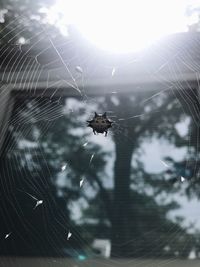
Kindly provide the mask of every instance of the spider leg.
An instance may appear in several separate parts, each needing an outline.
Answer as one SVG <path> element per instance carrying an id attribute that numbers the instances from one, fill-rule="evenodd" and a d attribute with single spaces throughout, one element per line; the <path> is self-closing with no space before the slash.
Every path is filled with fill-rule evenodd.
<path id="1" fill-rule="evenodd" d="M 108 132 L 109 131 L 105 131 L 105 138 L 107 136 Z"/>
<path id="2" fill-rule="evenodd" d="M 96 134 L 96 132 L 93 128 L 93 132 L 95 136 Z"/>

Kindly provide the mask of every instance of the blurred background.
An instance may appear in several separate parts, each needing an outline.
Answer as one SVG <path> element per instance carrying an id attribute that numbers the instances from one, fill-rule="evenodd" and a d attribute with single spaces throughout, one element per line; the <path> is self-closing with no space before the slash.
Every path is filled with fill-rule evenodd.
<path id="1" fill-rule="evenodd" d="M 199 207 L 200 203 L 199 136 L 199 117 L 200 113 L 199 90 L 200 58 L 199 54 L 200 36 L 200 1 L 194 1 L 83 1 L 37 0 L 0 1 L 0 102 L 1 109 L 0 152 L 0 266 L 53 266 L 59 264 L 73 266 L 104 266 L 108 264 L 112 266 L 160 266 L 164 264 L 171 266 L 198 266 L 200 254 L 200 224 Z M 105 111 L 114 124 L 106 137 L 102 134 L 94 135 L 91 128 L 87 127 L 86 121 L 94 117 L 95 112 L 102 115 Z"/>

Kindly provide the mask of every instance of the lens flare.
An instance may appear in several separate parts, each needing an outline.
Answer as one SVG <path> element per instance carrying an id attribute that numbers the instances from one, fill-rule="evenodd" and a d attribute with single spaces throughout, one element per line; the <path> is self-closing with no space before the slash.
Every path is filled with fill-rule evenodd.
<path id="1" fill-rule="evenodd" d="M 154 42 L 161 37 L 172 33 L 186 31 L 187 29 L 187 19 L 185 15 L 185 12 L 188 1 L 184 0 L 150 0 L 152 1 L 140 0 L 136 1 L 132 0 L 120 0 L 116 1 L 112 0 L 58 0 L 48 11 L 48 22 L 58 26 L 60 30 L 64 33 L 67 25 L 75 25 L 86 39 L 93 43 L 100 48 L 114 52 L 128 52 L 141 50 Z"/>

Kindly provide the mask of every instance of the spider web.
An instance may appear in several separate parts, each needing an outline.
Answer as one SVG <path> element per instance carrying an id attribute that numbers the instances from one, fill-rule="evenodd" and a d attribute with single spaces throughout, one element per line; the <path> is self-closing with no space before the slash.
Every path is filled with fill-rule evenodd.
<path id="1" fill-rule="evenodd" d="M 12 157 L 12 162 L 6 161 L 1 164 L 1 194 L 2 202 L 1 211 L 5 227 L 2 232 L 1 242 L 12 246 L 12 240 L 17 236 L 24 240 L 23 234 L 15 232 L 16 226 L 6 207 L 10 206 L 21 221 L 22 228 L 27 233 L 31 231 L 35 232 L 35 239 L 30 242 L 42 243 L 40 249 L 47 246 L 41 238 L 40 232 L 25 218 L 34 212 L 43 218 L 42 230 L 47 232 L 49 213 L 53 218 L 55 206 L 53 192 L 48 191 L 53 175 L 44 151 L 37 142 L 37 129 L 35 129 L 34 143 L 28 142 L 30 134 L 34 129 L 26 126 L 31 122 L 40 126 L 40 134 L 44 136 L 53 129 L 57 121 L 66 116 L 76 118 L 80 116 L 79 126 L 75 135 L 79 136 L 79 145 L 89 151 L 86 164 L 90 169 L 97 154 L 89 149 L 91 143 L 99 145 L 106 151 L 111 153 L 111 158 L 107 159 L 105 185 L 108 190 L 113 187 L 113 181 L 106 182 L 114 162 L 114 145 L 111 139 L 115 137 L 129 143 L 134 142 L 128 134 L 130 121 L 148 117 L 152 113 L 160 113 L 159 108 L 147 110 L 142 113 L 133 112 L 127 116 L 120 115 L 111 110 L 103 109 L 106 97 L 109 96 L 113 105 L 117 108 L 118 95 L 122 94 L 118 85 L 119 80 L 127 71 L 134 72 L 136 68 L 135 64 L 139 62 L 139 67 L 143 68 L 142 61 L 143 57 L 147 58 L 148 64 L 144 66 L 146 76 L 159 83 L 159 90 L 149 90 L 149 97 L 143 96 L 140 103 L 142 107 L 154 105 L 154 101 L 159 101 L 159 97 L 168 94 L 173 95 L 177 102 L 177 108 L 183 111 L 186 118 L 189 114 L 193 123 L 196 127 L 196 134 L 192 133 L 192 128 L 186 133 L 187 149 L 184 153 L 185 159 L 185 171 L 191 166 L 193 172 L 186 176 L 182 176 L 168 163 L 162 157 L 156 166 L 160 165 L 172 171 L 176 177 L 175 187 L 181 186 L 177 199 L 181 202 L 181 197 L 185 184 L 196 185 L 197 180 L 199 156 L 199 96 L 192 90 L 199 87 L 199 74 L 198 53 L 199 39 L 197 34 L 190 40 L 191 50 L 188 50 L 188 44 L 184 44 L 184 38 L 180 36 L 176 42 L 170 41 L 170 45 L 162 47 L 162 42 L 154 46 L 152 51 L 147 51 L 135 57 L 131 55 L 116 64 L 112 60 L 111 64 L 102 62 L 95 64 L 96 58 L 90 55 L 81 56 L 77 50 L 73 50 L 75 44 L 71 41 L 67 40 L 61 43 L 57 36 L 51 36 L 51 31 L 40 25 L 42 29 L 29 39 L 29 46 L 13 43 L 13 35 L 0 50 L 1 74 L 1 100 L 2 113 L 6 104 L 14 113 L 2 127 L 1 143 L 3 143 L 3 156 Z M 89 240 L 82 237 L 82 232 L 91 233 L 80 224 L 70 223 L 63 210 L 58 209 L 55 219 L 55 227 L 51 228 L 53 236 L 47 236 L 48 243 L 56 251 L 61 242 L 67 242 L 76 258 L 80 256 L 78 251 L 70 242 L 73 237 L 74 243 L 85 247 L 91 261 L 85 264 L 96 263 L 96 254 L 92 249 Z M 102 113 L 106 111 L 109 117 L 114 120 L 114 126 L 108 137 L 87 135 L 83 139 L 79 129 L 86 128 L 86 120 L 93 117 L 94 111 L 100 107 Z M 99 65 L 103 70 L 104 77 L 113 85 L 98 91 L 97 95 L 93 94 L 90 85 L 98 78 Z M 81 173 L 74 188 L 82 194 L 89 194 L 97 188 Z M 6 28 L 2 30 L 2 37 L 7 38 L 15 29 L 16 37 L 22 35 L 28 28 L 18 29 L 18 21 L 24 20 L 22 16 L 9 23 L 10 32 Z M 147 266 L 155 266 L 155 262 L 151 260 L 144 261 L 158 248 L 149 248 L 150 252 L 134 260 L 127 260 L 126 265 L 131 264 Z M 62 181 L 62 173 L 71 175 L 71 169 L 70 162 L 63 162 L 55 161 L 60 176 L 56 179 Z M 175 239 L 182 236 L 182 231 L 173 225 L 168 230 L 168 243 L 172 244 Z M 177 261 L 179 254 L 175 255 L 170 258 L 163 260 L 159 259 L 160 255 L 155 255 L 158 259 L 157 266 L 171 264 Z M 25 197 L 30 208 L 30 214 L 24 214 L 21 208 L 22 204 L 18 195 Z M 75 209 L 79 212 L 86 202 L 81 194 L 80 201 L 71 204 L 71 212 Z M 22 177 L 26 177 L 25 184 L 29 191 L 25 190 L 22 182 L 18 181 L 18 187 L 14 189 L 15 181 L 16 169 Z M 28 178 L 38 173 L 38 164 L 43 160 L 45 167 L 38 176 L 38 180 L 34 182 Z M 105 263 L 111 266 L 120 265 L 119 261 L 108 259 Z M 150 85 L 136 84 L 137 91 L 146 89 Z M 156 240 L 159 247 L 163 246 L 163 239 L 159 235 Z M 129 245 L 140 242 L 138 238 L 128 240 Z M 56 225 L 60 225 L 63 230 L 63 234 L 58 233 Z M 16 102 L 11 102 L 9 97 L 11 90 Z M 151 236 L 151 231 L 144 233 L 143 238 Z M 154 57 L 158 60 L 155 65 L 151 64 Z M 64 51 L 67 46 L 69 52 L 66 57 Z M 194 156 L 192 163 L 190 156 L 193 152 Z M 161 229 L 164 225 L 158 225 L 156 229 Z M 14 142 L 10 139 L 14 132 Z M 148 157 L 141 156 L 145 162 Z M 167 155 L 174 155 L 167 150 Z M 51 177 L 49 182 L 46 173 Z M 60 258 L 55 261 L 62 263 Z M 131 81 L 125 85 L 131 86 Z M 28 164 L 30 172 L 26 171 Z M 187 242 L 193 242 L 191 237 Z M 102 82 L 101 78 L 97 85 Z M 72 128 L 71 133 L 76 131 Z M 199 228 L 198 222 L 195 227 Z M 29 247 L 28 241 L 25 241 Z M 88 68 L 91 64 L 92 68 Z"/>

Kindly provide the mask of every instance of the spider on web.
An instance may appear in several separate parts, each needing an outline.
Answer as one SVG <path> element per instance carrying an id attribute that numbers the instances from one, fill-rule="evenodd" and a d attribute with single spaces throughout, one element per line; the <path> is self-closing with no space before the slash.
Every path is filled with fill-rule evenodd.
<path id="1" fill-rule="evenodd" d="M 95 115 L 93 119 L 91 120 L 86 121 L 88 122 L 88 127 L 91 127 L 93 130 L 93 132 L 96 136 L 96 133 L 102 133 L 102 135 L 105 131 L 105 136 L 107 136 L 108 130 L 108 129 L 112 127 L 113 120 L 112 122 L 111 120 L 107 118 L 106 111 L 105 113 L 101 115 L 102 114 L 97 114 L 95 111 Z"/>

